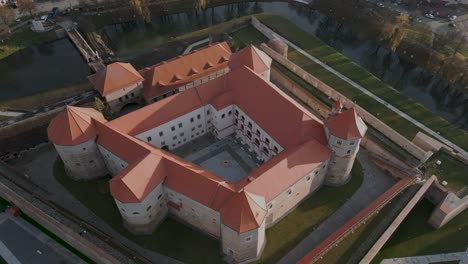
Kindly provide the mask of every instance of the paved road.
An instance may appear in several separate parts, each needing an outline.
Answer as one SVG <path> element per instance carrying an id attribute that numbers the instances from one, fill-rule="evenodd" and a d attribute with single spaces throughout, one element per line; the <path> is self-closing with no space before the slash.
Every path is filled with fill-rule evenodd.
<path id="1" fill-rule="evenodd" d="M 84 264 L 85 262 L 77 256 L 53 240 L 21 218 L 12 216 L 5 213 L 0 213 L 0 255 L 9 263 L 20 263 L 53 264 L 63 264 L 67 263 L 74 264 Z"/>
<path id="2" fill-rule="evenodd" d="M 49 144 L 44 146 L 29 153 L 23 155 L 20 160 L 11 161 L 9 164 L 19 171 L 27 175 L 28 179 L 36 184 L 43 189 L 48 191 L 50 200 L 78 216 L 91 225 L 122 243 L 128 248 L 137 252 L 141 255 L 155 263 L 167 264 L 180 263 L 180 262 L 150 250 L 145 249 L 134 242 L 129 240 L 117 232 L 78 200 L 65 188 L 57 181 L 53 175 L 53 164 L 58 155 L 54 149 L 53 145 Z"/>
<path id="3" fill-rule="evenodd" d="M 362 148 L 358 154 L 358 159 L 363 168 L 364 176 L 363 183 L 350 199 L 343 204 L 339 209 L 328 218 L 316 229 L 304 239 L 278 262 L 280 264 L 286 264 L 295 263 L 329 236 L 343 225 L 360 211 L 366 207 L 395 183 L 394 179 L 387 175 L 386 175 L 380 170 L 369 160 L 366 152 Z"/>
<path id="4" fill-rule="evenodd" d="M 457 145 L 451 142 L 436 132 L 427 127 L 415 119 L 406 114 L 395 107 L 369 91 L 342 74 L 337 71 L 311 55 L 293 43 L 288 40 L 277 34 L 274 34 L 274 36 L 280 39 L 306 57 L 323 67 L 327 70 L 334 74 L 341 79 L 345 81 L 354 87 L 383 105 L 397 114 L 402 117 L 411 122 L 422 130 L 453 149 L 468 158 L 468 152 L 467 152 Z"/>

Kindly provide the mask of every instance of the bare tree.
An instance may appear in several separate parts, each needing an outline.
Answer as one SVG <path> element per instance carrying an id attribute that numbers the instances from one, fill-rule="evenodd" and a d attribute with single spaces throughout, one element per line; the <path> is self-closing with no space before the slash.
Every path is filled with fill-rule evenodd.
<path id="1" fill-rule="evenodd" d="M 151 21 L 151 14 L 149 8 L 149 1 L 147 0 L 130 0 L 130 2 L 133 8 L 136 15 L 142 19 L 147 23 L 150 23 Z"/>
<path id="2" fill-rule="evenodd" d="M 36 11 L 36 3 L 33 1 L 35 0 L 17 0 L 17 6 L 20 13 L 29 13 L 30 17 L 33 17 L 33 15 Z"/>
<path id="3" fill-rule="evenodd" d="M 382 31 L 382 38 L 388 41 L 389 48 L 393 51 L 397 49 L 401 42 L 404 38 L 406 33 L 406 28 L 408 24 L 408 16 L 404 15 L 400 15 L 400 16 L 395 17 L 393 21 L 384 23 Z"/>

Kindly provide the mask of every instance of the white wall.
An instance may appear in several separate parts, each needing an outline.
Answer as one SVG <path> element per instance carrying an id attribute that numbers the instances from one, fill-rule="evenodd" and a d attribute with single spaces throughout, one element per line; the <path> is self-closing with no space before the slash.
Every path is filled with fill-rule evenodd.
<path id="1" fill-rule="evenodd" d="M 220 228 L 221 222 L 220 217 L 220 213 L 200 203 L 195 201 L 188 197 L 180 193 L 179 193 L 168 187 L 165 187 L 165 189 L 167 200 L 181 206 L 178 210 L 170 206 L 168 206 L 170 213 L 183 220 L 200 230 L 219 239 L 220 235 Z"/>
<path id="2" fill-rule="evenodd" d="M 160 222 L 166 216 L 167 212 L 166 200 L 165 200 L 163 184 L 161 183 L 152 191 L 148 195 L 144 200 L 139 203 L 123 203 L 118 200 L 114 198 L 116 204 L 124 221 L 131 225 L 145 225 L 154 222 Z"/>
<path id="3" fill-rule="evenodd" d="M 114 91 L 109 94 L 105 96 L 104 96 L 107 102 L 110 102 L 115 100 L 119 101 L 119 97 L 120 98 L 124 101 L 140 95 L 141 93 L 142 86 L 142 82 L 137 82 L 139 83 L 136 83 L 118 90 Z M 132 92 L 134 93 L 132 97 Z M 127 98 L 125 97 L 127 94 Z"/>
<path id="4" fill-rule="evenodd" d="M 107 168 L 111 175 L 113 176 L 117 175 L 117 174 L 128 166 L 128 163 L 111 152 L 106 149 L 100 145 L 98 145 L 100 151 L 102 155 L 102 157 Z"/>
<path id="5" fill-rule="evenodd" d="M 219 139 L 221 139 L 234 133 L 234 105 L 230 105 L 218 111 L 213 107 L 211 107 L 212 115 L 212 120 L 213 134 Z"/>
<path id="6" fill-rule="evenodd" d="M 237 122 L 235 125 L 235 131 L 237 136 L 241 138 L 242 142 L 246 144 L 257 154 L 258 158 L 266 161 L 278 153 L 284 150 L 272 137 L 257 124 L 245 113 L 238 107 L 234 105 L 234 117 Z M 263 148 L 267 148 L 268 153 L 263 152 Z M 257 138 L 259 145 L 255 144 Z M 249 131 L 251 136 L 249 139 Z M 275 146 L 278 151 L 275 151 Z M 256 133 L 258 129 L 259 133 Z M 249 125 L 253 125 L 250 127 Z"/>
<path id="7" fill-rule="evenodd" d="M 358 152 L 361 139 L 350 140 L 346 140 L 336 137 L 330 133 L 330 131 L 325 126 L 325 131 L 327 138 L 328 142 L 328 146 L 335 154 L 335 155 L 343 157 L 346 156 L 352 155 Z"/>
<path id="8" fill-rule="evenodd" d="M 59 155 L 64 163 L 65 168 L 69 176 L 76 180 L 87 180 L 104 176 L 108 173 L 106 167 L 95 142 L 95 138 L 92 139 L 81 144 L 74 146 L 68 146 L 54 145 Z"/>
<path id="9" fill-rule="evenodd" d="M 222 232 L 222 245 L 223 253 L 233 258 L 238 262 L 243 262 L 249 260 L 253 260 L 258 257 L 259 257 L 261 252 L 264 247 L 265 242 L 265 220 L 261 225 L 258 229 L 254 229 L 243 233 L 239 233 L 224 225 L 223 224 L 221 228 Z"/>
<path id="10" fill-rule="evenodd" d="M 205 107 L 201 107 L 189 113 L 179 117 L 161 125 L 146 131 L 137 135 L 136 138 L 140 139 L 159 148 L 166 146 L 171 150 L 207 133 L 208 131 L 206 125 L 206 114 Z"/>

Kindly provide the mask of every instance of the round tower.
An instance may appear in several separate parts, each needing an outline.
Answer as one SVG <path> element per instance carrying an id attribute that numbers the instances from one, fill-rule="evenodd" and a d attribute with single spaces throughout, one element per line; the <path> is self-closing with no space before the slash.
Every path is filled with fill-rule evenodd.
<path id="1" fill-rule="evenodd" d="M 354 108 L 351 108 L 344 112 L 341 112 L 342 106 L 340 102 L 335 102 L 329 117 L 325 122 L 325 132 L 328 143 L 328 147 L 332 150 L 333 154 L 330 163 L 328 173 L 325 179 L 325 184 L 332 186 L 339 186 L 347 183 L 350 178 L 350 173 L 353 166 L 356 155 L 359 149 L 359 145 L 367 130 L 367 127 L 361 118 L 357 114 Z"/>
<path id="2" fill-rule="evenodd" d="M 83 108 L 67 106 L 65 110 L 55 117 L 50 123 L 47 130 L 49 139 L 53 144 L 63 162 L 68 176 L 76 180 L 88 180 L 104 176 L 108 173 L 100 152 L 96 143 L 97 131 L 93 122 L 95 120 L 102 122 L 106 122 L 105 118 L 97 111 L 91 108 Z"/>

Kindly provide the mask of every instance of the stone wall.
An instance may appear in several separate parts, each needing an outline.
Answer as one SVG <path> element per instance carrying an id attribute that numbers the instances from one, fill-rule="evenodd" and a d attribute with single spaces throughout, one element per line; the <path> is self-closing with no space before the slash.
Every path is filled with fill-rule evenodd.
<path id="1" fill-rule="evenodd" d="M 224 253 L 230 258 L 234 259 L 237 263 L 248 262 L 252 261 L 260 257 L 264 247 L 266 241 L 265 238 L 265 220 L 258 229 L 254 229 L 243 233 L 239 233 L 224 225 L 221 225 L 222 241 L 222 248 Z"/>
<path id="2" fill-rule="evenodd" d="M 347 98 L 343 95 L 321 81 L 316 77 L 307 72 L 286 58 L 275 52 L 265 44 L 261 44 L 260 48 L 276 61 L 300 77 L 326 95 L 336 101 L 341 100 L 345 108 L 355 107 L 358 114 L 365 122 L 373 127 L 398 145 L 417 158 L 422 162 L 426 161 L 432 154 L 432 152 L 427 152 L 417 146 L 394 130 L 374 116 Z M 258 25 L 256 19 L 252 19 L 252 24 L 259 30 L 268 37 L 274 37 L 272 32 L 262 24 Z"/>
<path id="3" fill-rule="evenodd" d="M 468 196 L 465 196 L 462 200 L 453 193 L 451 191 L 440 204 L 436 207 L 432 213 L 428 222 L 435 228 L 439 228 L 443 226 L 456 216 L 465 210 L 468 206 Z"/>

